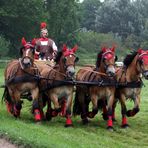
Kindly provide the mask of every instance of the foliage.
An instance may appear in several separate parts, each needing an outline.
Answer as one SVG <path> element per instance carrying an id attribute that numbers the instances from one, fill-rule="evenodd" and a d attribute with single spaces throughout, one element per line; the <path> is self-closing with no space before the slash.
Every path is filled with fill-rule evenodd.
<path id="1" fill-rule="evenodd" d="M 81 4 L 82 14 L 81 27 L 86 28 L 88 29 L 86 30 L 90 30 L 97 31 L 97 25 L 96 27 L 97 21 L 96 23 L 97 19 L 97 11 L 98 9 L 101 5 L 100 0 L 86 0 Z"/>
<path id="2" fill-rule="evenodd" d="M 7 40 L 2 36 L 0 36 L 0 58 L 1 58 L 7 55 L 10 47 L 10 42 L 9 41 L 5 41 Z"/>
<path id="3" fill-rule="evenodd" d="M 9 39 L 12 45 L 9 54 L 14 55 L 15 55 L 19 52 L 17 50 L 20 45 L 21 38 L 24 36 L 27 40 L 31 40 L 35 35 L 37 31 L 36 25 L 39 24 L 39 23 L 43 16 L 43 2 L 40 0 L 17 0 L 11 0 L 7 1 L 1 0 L 0 5 L 1 8 L 0 13 L 0 34 L 1 34 L 7 39 Z"/>
<path id="4" fill-rule="evenodd" d="M 121 41 L 112 34 L 111 33 L 109 34 L 97 33 L 92 31 L 86 32 L 81 31 L 78 35 L 79 39 L 79 43 L 78 44 L 80 48 L 78 51 L 78 55 L 79 55 L 81 61 L 79 62 L 83 63 L 83 59 L 87 59 L 88 62 L 88 59 L 94 59 L 93 62 L 95 61 L 97 53 L 100 52 L 102 46 L 103 47 L 110 47 L 114 46 L 116 47 L 116 51 L 117 55 L 119 55 L 118 59 L 119 58 L 120 60 L 120 57 L 124 56 L 126 52 L 125 49 L 126 48 L 122 46 Z"/>
<path id="5" fill-rule="evenodd" d="M 60 45 L 64 43 L 66 43 L 70 45 L 73 45 L 76 41 L 75 35 L 74 32 L 78 29 L 79 23 L 79 15 L 78 17 L 79 11 L 78 12 L 79 8 L 77 1 L 76 3 L 75 0 L 47 0 L 47 4 L 48 18 L 48 25 L 50 29 L 49 30 L 49 35 L 56 40 L 56 42 Z"/>

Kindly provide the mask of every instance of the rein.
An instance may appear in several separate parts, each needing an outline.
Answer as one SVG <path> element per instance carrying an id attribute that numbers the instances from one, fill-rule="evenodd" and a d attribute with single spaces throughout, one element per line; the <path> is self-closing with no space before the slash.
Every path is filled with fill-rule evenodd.
<path id="1" fill-rule="evenodd" d="M 107 76 L 107 74 L 100 72 L 95 71 L 85 68 L 81 68 L 90 72 L 92 72 L 103 76 Z"/>

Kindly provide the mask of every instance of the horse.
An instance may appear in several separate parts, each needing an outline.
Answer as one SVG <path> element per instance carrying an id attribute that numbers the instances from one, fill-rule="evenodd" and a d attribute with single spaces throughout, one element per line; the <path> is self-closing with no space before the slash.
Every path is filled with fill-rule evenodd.
<path id="1" fill-rule="evenodd" d="M 142 85 L 143 83 L 141 79 L 141 73 L 145 79 L 148 79 L 148 51 L 145 51 L 141 49 L 140 49 L 136 51 L 134 51 L 126 56 L 123 62 L 123 67 L 119 68 L 116 73 L 116 76 L 118 84 L 117 86 L 115 95 L 116 97 L 113 108 L 115 108 L 118 101 L 118 98 L 121 105 L 121 109 L 122 119 L 121 127 L 125 128 L 129 127 L 128 120 L 127 122 L 127 117 L 132 117 L 136 115 L 139 112 L 140 108 L 140 97 Z M 134 102 L 134 106 L 133 109 L 129 110 L 127 110 L 126 104 L 126 100 L 127 100 L 130 99 Z"/>
<path id="2" fill-rule="evenodd" d="M 62 51 L 58 52 L 58 53 L 55 60 L 56 63 L 54 67 L 47 68 L 43 68 L 43 69 L 41 72 L 41 82 L 40 84 L 41 96 L 43 96 L 43 108 L 47 102 L 47 107 L 46 118 L 49 120 L 53 117 L 57 116 L 58 114 L 62 116 L 66 117 L 66 122 L 65 127 L 68 127 L 74 125 L 72 124 L 71 115 L 71 108 L 73 99 L 73 95 L 74 87 L 72 83 L 67 83 L 72 81 L 74 79 L 75 71 L 75 64 L 78 60 L 78 57 L 76 57 L 75 52 L 76 52 L 78 48 L 77 45 L 70 49 L 66 46 L 68 45 L 64 45 L 62 49 Z M 54 107 L 54 109 L 51 108 L 51 102 L 53 103 Z"/>
<path id="3" fill-rule="evenodd" d="M 6 105 L 8 112 L 12 114 L 15 118 L 20 117 L 21 110 L 23 101 L 22 100 L 24 95 L 26 94 L 30 94 L 26 97 L 28 97 L 28 100 L 33 100 L 32 111 L 32 112 L 34 115 L 35 121 L 40 121 L 41 119 L 41 115 L 40 111 L 39 102 L 38 97 L 39 99 L 39 93 L 38 82 L 39 71 L 36 65 L 35 63 L 34 65 L 34 56 L 35 50 L 34 45 L 35 47 L 35 42 L 34 38 L 31 42 L 27 42 L 23 36 L 21 43 L 22 43 L 22 47 L 20 49 L 21 58 L 12 60 L 8 63 L 5 69 L 4 75 L 5 81 L 5 87 L 3 97 L 6 103 Z"/>
<path id="4" fill-rule="evenodd" d="M 74 115 L 81 114 L 81 118 L 84 125 L 88 123 L 88 117 L 92 118 L 96 115 L 98 111 L 98 107 L 102 104 L 99 103 L 103 100 L 103 101 L 107 100 L 108 129 L 112 129 L 113 128 L 112 117 L 112 106 L 114 101 L 115 85 L 115 77 L 114 79 L 115 73 L 115 62 L 116 58 L 115 53 L 115 47 L 109 48 L 107 48 L 104 47 L 99 54 L 98 52 L 96 66 L 94 67 L 87 66 L 80 69 L 79 70 L 76 75 L 76 80 L 79 81 L 86 82 L 89 84 L 87 85 L 78 85 L 76 86 L 76 90 L 74 103 L 73 110 Z M 92 103 L 92 112 L 89 112 L 89 104 L 90 100 Z"/>

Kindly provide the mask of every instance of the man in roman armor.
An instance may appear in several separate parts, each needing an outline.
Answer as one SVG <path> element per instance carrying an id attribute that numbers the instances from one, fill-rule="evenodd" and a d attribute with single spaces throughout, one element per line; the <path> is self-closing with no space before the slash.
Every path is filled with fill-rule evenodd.
<path id="1" fill-rule="evenodd" d="M 39 59 L 44 60 L 54 60 L 57 53 L 57 47 L 55 43 L 52 39 L 48 38 L 48 34 L 47 25 L 45 22 L 42 22 L 40 26 L 41 31 L 40 36 L 41 36 L 38 40 L 37 38 L 36 45 L 36 55 L 39 55 L 36 57 L 39 57 Z"/>

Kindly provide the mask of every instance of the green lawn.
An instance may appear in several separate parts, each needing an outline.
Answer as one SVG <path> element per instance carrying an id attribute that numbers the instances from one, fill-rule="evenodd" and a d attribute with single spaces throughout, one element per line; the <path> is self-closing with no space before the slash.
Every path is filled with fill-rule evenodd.
<path id="1" fill-rule="evenodd" d="M 59 117 L 54 118 L 49 122 L 43 122 L 39 124 L 35 123 L 33 119 L 33 115 L 30 112 L 31 102 L 24 101 L 22 112 L 20 119 L 15 119 L 14 117 L 7 113 L 4 102 L 0 104 L 0 135 L 8 138 L 14 143 L 18 144 L 28 148 L 30 147 L 37 148 L 37 147 L 42 148 L 97 148 L 139 148 L 147 148 L 148 146 L 148 98 L 147 100 L 148 92 L 148 82 L 144 81 L 146 86 L 142 88 L 140 111 L 135 117 L 128 119 L 131 128 L 125 129 L 120 128 L 121 123 L 120 106 L 118 103 L 116 112 L 117 118 L 117 122 L 114 123 L 114 131 L 110 132 L 106 130 L 106 122 L 102 118 L 101 114 L 98 113 L 96 117 L 86 126 L 83 126 L 80 121 L 80 117 L 72 117 L 73 121 L 74 127 L 70 128 L 65 128 L 64 126 L 65 122 L 65 118 Z M 0 73 L 0 84 L 3 84 L 4 79 L 3 78 L 3 71 L 1 68 Z M 129 101 L 127 103 L 128 108 L 133 107 L 133 103 Z M 0 97 L 3 93 L 3 88 L 0 88 Z"/>

